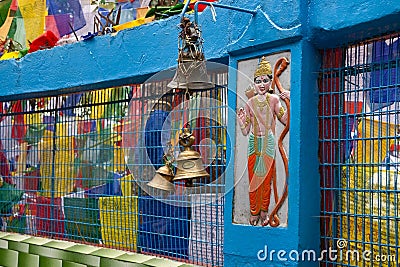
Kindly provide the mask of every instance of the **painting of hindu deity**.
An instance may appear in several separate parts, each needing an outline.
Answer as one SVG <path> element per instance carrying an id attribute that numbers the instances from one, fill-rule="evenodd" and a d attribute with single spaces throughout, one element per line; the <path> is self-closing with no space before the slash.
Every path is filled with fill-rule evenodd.
<path id="1" fill-rule="evenodd" d="M 257 226 L 286 227 L 288 218 L 288 207 L 287 200 L 288 190 L 287 186 L 288 172 L 290 105 L 290 52 L 277 53 L 244 60 L 238 62 L 237 89 L 237 111 L 235 163 L 235 181 L 233 211 L 233 223 Z"/>

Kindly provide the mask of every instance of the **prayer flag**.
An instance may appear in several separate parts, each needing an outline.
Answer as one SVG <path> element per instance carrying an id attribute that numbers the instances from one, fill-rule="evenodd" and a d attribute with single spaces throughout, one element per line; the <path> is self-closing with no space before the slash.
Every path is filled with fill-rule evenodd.
<path id="1" fill-rule="evenodd" d="M 400 55 L 399 40 L 390 40 L 389 44 L 382 40 L 383 41 L 378 41 L 373 44 L 372 53 L 372 65 L 370 85 L 372 89 L 370 95 L 370 100 L 373 110 L 381 108 L 392 104 L 396 102 L 400 101 L 400 91 L 399 87 L 400 81 L 400 69 L 397 64 L 392 65 L 391 62 L 395 62 Z"/>
<path id="2" fill-rule="evenodd" d="M 12 128 L 12 132 L 11 137 L 15 139 L 20 143 L 24 142 L 24 138 L 26 133 L 26 126 L 24 122 L 24 116 L 22 113 L 23 110 L 22 105 L 22 100 L 17 100 L 12 107 L 12 112 L 15 113 L 21 113 L 19 114 L 14 115 L 14 122 Z"/>
<path id="3" fill-rule="evenodd" d="M 11 4 L 12 1 L 10 0 L 0 1 L 0 26 L 2 26 L 6 19 L 7 19 L 9 11 Z"/>
<path id="4" fill-rule="evenodd" d="M 62 105 L 62 111 L 64 115 L 71 116 L 75 116 L 74 108 L 77 107 L 77 106 L 80 101 L 83 94 L 84 93 L 79 93 L 75 94 L 68 95 L 65 101 Z"/>
<path id="5" fill-rule="evenodd" d="M 46 7 L 46 0 L 18 0 L 19 8 L 21 14 L 24 19 L 24 23 L 26 34 L 27 41 L 31 41 L 35 39 L 43 33 L 44 31 Z"/>
<path id="6" fill-rule="evenodd" d="M 71 26 L 75 32 L 80 29 L 86 25 L 86 21 L 79 0 L 48 0 L 48 15 L 52 15 L 56 23 L 60 36 L 72 33 Z M 69 30 L 66 30 L 67 28 L 68 26 Z"/>

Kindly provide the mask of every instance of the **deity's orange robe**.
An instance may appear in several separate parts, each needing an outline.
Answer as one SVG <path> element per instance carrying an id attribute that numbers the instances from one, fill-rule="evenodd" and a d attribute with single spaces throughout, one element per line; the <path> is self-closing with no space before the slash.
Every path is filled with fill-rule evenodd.
<path id="1" fill-rule="evenodd" d="M 250 211 L 252 215 L 259 215 L 261 211 L 267 211 L 270 203 L 271 191 L 271 180 L 275 177 L 276 173 L 275 161 L 274 157 L 275 153 L 275 139 L 271 131 L 267 137 L 257 137 L 251 134 L 249 139 L 248 162 L 249 185 L 249 189 Z"/>

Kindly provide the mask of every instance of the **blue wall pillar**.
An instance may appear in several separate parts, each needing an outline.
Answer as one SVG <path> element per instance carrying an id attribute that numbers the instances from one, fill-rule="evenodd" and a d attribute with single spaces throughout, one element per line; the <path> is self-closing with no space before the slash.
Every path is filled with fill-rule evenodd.
<path id="1" fill-rule="evenodd" d="M 317 73 L 319 66 L 319 58 L 317 50 L 307 41 L 297 41 L 293 39 L 291 43 L 277 47 L 266 49 L 260 49 L 255 52 L 246 52 L 230 58 L 230 67 L 236 70 L 238 61 L 284 51 L 291 51 L 291 83 L 290 87 L 291 93 L 291 112 L 290 135 L 288 215 L 288 227 L 266 227 L 234 224 L 232 220 L 233 198 L 234 191 L 229 191 L 226 197 L 225 216 L 225 239 L 224 246 L 226 266 L 319 266 L 317 261 L 308 260 L 308 251 L 314 251 L 317 259 L 319 255 L 319 236 L 320 187 L 318 168 L 318 102 Z M 229 97 L 229 104 L 232 109 L 237 109 L 235 92 L 244 88 L 236 88 L 236 76 L 233 70 L 229 77 L 229 88 L 233 91 Z M 236 118 L 229 118 L 229 136 L 234 136 L 239 126 L 235 124 Z M 291 260 L 288 254 L 292 251 L 297 251 L 300 255 L 300 261 Z M 231 165 L 226 173 L 227 177 L 234 177 L 234 169 Z M 227 188 L 232 188 L 234 179 L 227 179 Z M 281 260 L 276 253 L 281 250 L 285 251 L 285 255 L 281 254 Z M 303 252 L 305 254 L 305 261 L 301 261 Z M 269 254 L 266 256 L 263 250 Z M 244 162 L 243 167 L 247 166 Z"/>

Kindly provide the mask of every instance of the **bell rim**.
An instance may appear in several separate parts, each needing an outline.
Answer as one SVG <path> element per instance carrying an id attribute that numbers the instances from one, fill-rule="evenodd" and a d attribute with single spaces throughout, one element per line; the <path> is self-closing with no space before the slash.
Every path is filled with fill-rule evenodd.
<path id="1" fill-rule="evenodd" d="M 167 191 L 171 191 L 169 192 L 175 191 L 175 187 L 174 187 L 173 183 L 166 181 L 169 183 L 167 184 L 155 184 L 152 179 L 152 181 L 148 182 L 147 185 L 153 188 L 162 190 Z"/>
<path id="2" fill-rule="evenodd" d="M 187 174 L 183 174 L 181 175 L 177 174 L 173 179 L 173 181 L 175 181 L 187 179 L 191 179 L 202 178 L 202 177 L 207 178 L 211 175 L 204 170 L 200 172 L 194 172 L 192 173 L 197 175 L 188 175 L 191 173 L 186 171 Z"/>
<path id="3" fill-rule="evenodd" d="M 184 59 L 178 63 L 175 73 L 172 79 L 167 86 L 168 88 L 177 89 L 202 90 L 200 89 L 210 89 L 215 87 L 215 83 L 210 80 L 206 67 L 206 61 L 202 60 Z M 191 73 L 189 76 L 185 76 L 185 69 L 195 69 L 199 71 L 195 74 L 201 74 L 197 76 Z"/>

